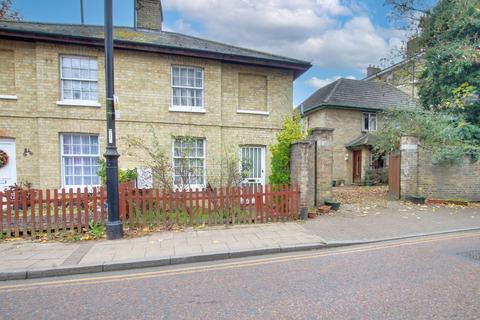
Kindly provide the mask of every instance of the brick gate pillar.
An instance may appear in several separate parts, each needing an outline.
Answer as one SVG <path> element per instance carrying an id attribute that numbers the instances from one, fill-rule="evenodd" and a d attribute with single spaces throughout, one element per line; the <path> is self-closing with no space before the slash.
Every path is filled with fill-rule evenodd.
<path id="1" fill-rule="evenodd" d="M 290 168 L 291 177 L 290 182 L 293 185 L 298 184 L 300 191 L 300 216 L 306 219 L 308 208 L 314 207 L 315 197 L 315 145 L 314 141 L 308 140 L 302 140 L 292 143 L 291 147 Z"/>
<path id="2" fill-rule="evenodd" d="M 401 159 L 400 182 L 400 194 L 402 199 L 409 195 L 418 195 L 418 147 L 419 139 L 414 136 L 402 136 L 400 142 Z"/>
<path id="3" fill-rule="evenodd" d="M 312 131 L 311 139 L 316 142 L 316 159 L 315 163 L 316 167 L 316 184 L 315 197 L 317 206 L 323 204 L 324 200 L 332 198 L 333 163 L 333 128 L 313 128 Z"/>

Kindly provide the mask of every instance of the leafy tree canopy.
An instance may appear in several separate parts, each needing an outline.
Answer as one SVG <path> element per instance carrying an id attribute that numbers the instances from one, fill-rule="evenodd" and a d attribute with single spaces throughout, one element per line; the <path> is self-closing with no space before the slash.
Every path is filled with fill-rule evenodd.
<path id="1" fill-rule="evenodd" d="M 418 137 L 422 146 L 431 152 L 433 162 L 437 164 L 453 163 L 463 159 L 464 155 L 469 155 L 475 160 L 480 159 L 480 127 L 467 122 L 462 118 L 453 114 L 449 110 L 435 111 L 418 108 L 416 109 L 393 109 L 385 112 L 384 117 L 384 125 L 376 134 L 376 139 L 374 149 L 378 154 L 392 153 L 398 150 L 401 136 L 409 135 L 413 135 Z"/>
<path id="2" fill-rule="evenodd" d="M 440 0 L 430 13 L 423 16 L 420 22 L 421 31 L 420 36 L 420 41 L 425 51 L 425 69 L 421 76 L 419 95 L 423 106 L 427 109 L 437 110 L 448 107 L 457 113 L 464 114 L 467 121 L 480 125 L 480 102 L 478 98 L 480 85 L 480 0 Z"/>

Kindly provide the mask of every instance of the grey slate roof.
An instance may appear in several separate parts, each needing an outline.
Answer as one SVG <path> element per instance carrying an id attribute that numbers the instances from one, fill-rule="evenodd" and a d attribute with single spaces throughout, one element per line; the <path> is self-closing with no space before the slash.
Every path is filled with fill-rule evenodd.
<path id="1" fill-rule="evenodd" d="M 259 65 L 261 61 L 269 62 L 273 62 L 298 69 L 302 73 L 312 66 L 309 62 L 299 60 L 243 48 L 190 36 L 172 32 L 138 29 L 127 27 L 114 27 L 114 35 L 116 43 L 121 43 L 173 49 L 184 52 L 197 53 L 201 52 L 220 55 L 226 60 L 230 57 L 237 57 L 258 62 Z M 99 41 L 103 41 L 103 26 L 87 25 L 60 24 L 25 22 L 0 21 L 0 35 L 16 35 L 31 36 L 36 35 L 53 37 L 67 41 L 69 39 L 82 39 Z"/>
<path id="2" fill-rule="evenodd" d="M 371 134 L 372 133 L 362 133 L 362 134 L 349 142 L 344 146 L 349 149 L 354 149 L 365 146 L 373 145 L 376 141 L 377 140 L 376 136 Z"/>
<path id="3" fill-rule="evenodd" d="M 331 107 L 368 110 L 383 110 L 393 107 L 412 107 L 416 105 L 415 100 L 405 93 L 391 85 L 385 83 L 368 81 L 356 80 L 341 78 L 330 84 L 319 89 L 302 103 L 304 113 L 308 113 L 320 108 Z"/>

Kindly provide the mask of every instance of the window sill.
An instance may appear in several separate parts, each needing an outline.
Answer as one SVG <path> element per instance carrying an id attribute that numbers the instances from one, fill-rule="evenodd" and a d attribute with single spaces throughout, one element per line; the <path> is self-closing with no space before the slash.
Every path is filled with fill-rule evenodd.
<path id="1" fill-rule="evenodd" d="M 62 106 L 73 106 L 92 107 L 101 107 L 101 105 L 98 101 L 78 100 L 60 100 L 62 101 L 57 101 L 57 105 Z"/>
<path id="2" fill-rule="evenodd" d="M 267 111 L 263 111 L 247 110 L 237 109 L 237 113 L 242 114 L 247 114 L 260 115 L 264 115 L 268 116 L 269 114 L 269 112 Z"/>
<path id="3" fill-rule="evenodd" d="M 18 100 L 18 99 L 17 95 L 0 95 L 0 100 Z"/>
<path id="4" fill-rule="evenodd" d="M 80 189 L 81 192 L 84 192 L 84 189 L 87 188 L 87 191 L 91 193 L 92 192 L 94 187 L 98 189 L 96 190 L 99 191 L 99 188 L 102 186 L 100 185 L 67 185 L 63 186 L 59 189 L 58 190 L 60 193 L 63 188 L 68 193 L 70 188 L 71 190 L 72 188 L 73 194 L 76 194 L 78 189 Z"/>
<path id="5" fill-rule="evenodd" d="M 195 192 L 196 190 L 201 191 L 205 189 L 205 185 L 201 184 L 191 184 L 193 185 L 185 186 L 181 187 L 177 185 L 174 185 L 174 192 L 181 192 L 185 191 L 190 192 L 190 191 Z"/>
<path id="6" fill-rule="evenodd" d="M 193 109 L 190 107 L 171 107 L 170 106 L 169 111 L 174 112 L 179 112 L 196 113 L 206 113 L 206 110 L 203 108 Z"/>

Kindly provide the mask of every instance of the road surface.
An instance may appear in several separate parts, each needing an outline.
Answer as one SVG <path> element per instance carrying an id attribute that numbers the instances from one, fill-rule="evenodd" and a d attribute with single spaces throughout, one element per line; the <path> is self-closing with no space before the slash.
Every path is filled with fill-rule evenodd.
<path id="1" fill-rule="evenodd" d="M 307 252 L 267 256 L 207 263 L 99 274 L 0 283 L 0 319 L 241 319 L 480 319 L 480 232 L 469 232 Z"/>

